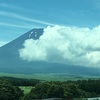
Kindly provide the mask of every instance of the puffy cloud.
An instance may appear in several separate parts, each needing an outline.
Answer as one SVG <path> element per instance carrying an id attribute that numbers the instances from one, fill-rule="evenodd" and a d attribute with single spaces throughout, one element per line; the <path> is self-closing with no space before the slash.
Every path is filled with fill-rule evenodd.
<path id="1" fill-rule="evenodd" d="M 77 27 L 59 26 L 57 25 L 53 27 L 48 26 L 48 27 L 44 29 L 44 32 L 42 36 L 37 40 L 29 39 L 24 42 L 24 48 L 20 49 L 19 52 L 20 56 L 23 60 L 32 61 L 38 60 L 41 61 L 57 62 L 62 63 L 68 64 L 77 65 L 96 67 L 100 67 L 100 26 L 96 27 L 92 28 L 94 29 L 84 28 Z"/>

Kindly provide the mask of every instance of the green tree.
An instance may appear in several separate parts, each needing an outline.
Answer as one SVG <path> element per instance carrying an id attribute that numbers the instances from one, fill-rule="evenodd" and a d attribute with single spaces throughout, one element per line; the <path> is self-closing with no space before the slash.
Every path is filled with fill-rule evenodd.
<path id="1" fill-rule="evenodd" d="M 77 86 L 73 83 L 69 83 L 65 85 L 64 86 L 64 98 L 69 99 L 67 100 L 72 100 L 72 99 L 80 96 L 79 90 Z"/>
<path id="2" fill-rule="evenodd" d="M 46 82 L 44 83 L 40 83 L 35 86 L 35 88 L 33 88 L 29 94 L 24 97 L 24 100 L 28 100 L 37 99 L 52 98 L 63 98 L 64 90 L 62 86 L 59 82 Z"/>
<path id="3" fill-rule="evenodd" d="M 16 87 L 14 86 L 9 82 L 1 78 L 0 79 L 0 100 L 20 100 L 20 99 L 23 95 L 23 91 L 20 91 L 22 90 L 18 88 L 20 87 Z"/>

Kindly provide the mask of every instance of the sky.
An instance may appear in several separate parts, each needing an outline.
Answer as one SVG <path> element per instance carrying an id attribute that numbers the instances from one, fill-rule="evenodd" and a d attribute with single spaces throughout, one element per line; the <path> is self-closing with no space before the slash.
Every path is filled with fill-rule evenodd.
<path id="1" fill-rule="evenodd" d="M 57 62 L 67 64 L 78 65 L 92 67 L 99 67 L 100 69 L 100 0 L 0 0 L 0 46 L 2 46 L 7 43 L 17 38 L 18 37 L 34 28 L 44 28 L 44 32 L 42 36 L 37 40 L 29 39 L 24 41 L 22 45 L 24 46 L 18 50 L 19 54 L 19 57 L 23 60 L 30 61 L 28 62 L 34 61 L 38 61 Z"/>
<path id="2" fill-rule="evenodd" d="M 49 26 L 61 25 L 62 26 L 72 26 L 81 27 L 93 28 L 100 25 L 100 0 L 0 0 L 0 46 L 4 45 L 4 44 L 9 42 L 13 40 L 21 35 L 34 28 L 45 28 Z"/>

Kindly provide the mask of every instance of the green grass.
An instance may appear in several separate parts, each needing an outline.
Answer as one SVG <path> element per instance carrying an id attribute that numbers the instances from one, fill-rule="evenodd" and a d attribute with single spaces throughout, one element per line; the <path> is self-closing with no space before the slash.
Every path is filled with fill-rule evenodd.
<path id="1" fill-rule="evenodd" d="M 62 73 L 54 74 L 56 73 L 51 73 L 41 74 L 43 73 L 39 74 L 40 73 L 34 74 L 16 74 L 4 73 L 0 73 L 0 76 L 4 76 L 11 77 L 20 78 L 33 79 L 37 79 L 45 81 L 62 81 L 75 80 L 87 79 L 91 78 L 92 79 L 100 79 L 100 76 L 93 76 L 79 75 L 71 75 L 63 73 L 61 74 Z"/>
<path id="2" fill-rule="evenodd" d="M 20 89 L 23 90 L 24 94 L 28 94 L 31 90 L 33 87 L 31 86 L 19 86 Z"/>

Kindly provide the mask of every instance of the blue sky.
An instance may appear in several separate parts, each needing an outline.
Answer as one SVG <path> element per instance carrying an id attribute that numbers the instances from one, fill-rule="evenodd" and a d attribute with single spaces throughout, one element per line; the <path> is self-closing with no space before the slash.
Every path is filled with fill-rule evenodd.
<path id="1" fill-rule="evenodd" d="M 57 25 L 70 26 L 85 27 L 92 28 L 96 26 L 100 25 L 100 0 L 0 0 L 0 46 L 14 39 L 23 34 L 31 29 L 35 28 L 39 28 L 43 27 L 44 28 L 48 26 L 48 25 L 52 26 Z"/>

